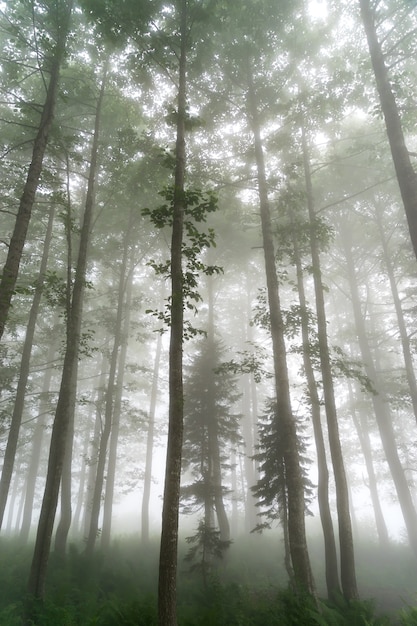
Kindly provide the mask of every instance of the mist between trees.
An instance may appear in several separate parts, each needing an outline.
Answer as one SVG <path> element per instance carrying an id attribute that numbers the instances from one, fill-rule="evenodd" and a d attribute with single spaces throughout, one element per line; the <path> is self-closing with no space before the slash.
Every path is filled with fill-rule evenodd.
<path id="1" fill-rule="evenodd" d="M 220 0 L 11 0 L 0 4 L 1 71 L 0 76 L 0 263 L 0 435 L 1 439 L 0 520 L 5 592 L 0 607 L 0 623 L 8 624 L 292 624 L 415 623 L 417 609 L 399 612 L 403 603 L 414 604 L 417 551 L 416 471 L 417 465 L 416 299 L 417 295 L 416 55 L 417 7 L 415 0 L 243 0 L 237 4 Z M 126 559 L 133 569 L 103 583 L 109 569 L 123 568 Z M 392 576 L 380 577 L 383 564 L 389 562 Z M 363 600 L 380 598 L 375 610 Z"/>

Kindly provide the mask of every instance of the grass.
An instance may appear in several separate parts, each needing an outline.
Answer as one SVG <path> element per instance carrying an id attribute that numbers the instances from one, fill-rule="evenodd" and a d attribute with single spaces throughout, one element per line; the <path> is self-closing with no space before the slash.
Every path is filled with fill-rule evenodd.
<path id="1" fill-rule="evenodd" d="M 415 579 L 415 567 L 408 551 L 401 546 L 391 551 L 387 562 L 368 541 L 358 553 L 358 580 L 368 589 L 372 589 L 384 596 L 384 590 L 389 589 L 394 596 L 397 589 L 397 603 L 403 597 L 402 606 L 386 606 L 383 613 L 373 601 L 361 601 L 348 604 L 341 599 L 333 604 L 321 600 L 318 608 L 311 598 L 295 596 L 287 587 L 282 565 L 279 540 L 271 536 L 242 539 L 233 545 L 224 561 L 212 575 L 206 590 L 197 576 L 188 574 L 181 557 L 179 565 L 178 604 L 178 626 L 389 626 L 417 626 L 417 610 L 409 599 L 404 597 L 404 586 Z M 92 560 L 87 561 L 80 546 L 71 545 L 64 563 L 51 554 L 48 572 L 47 593 L 44 603 L 36 607 L 36 626 L 152 626 L 157 624 L 156 604 L 158 548 L 157 543 L 145 548 L 135 539 L 125 538 L 115 541 L 107 554 L 97 552 Z M 30 547 L 22 547 L 16 541 L 3 539 L 0 544 L 0 624 L 6 626 L 20 626 L 27 578 L 32 552 Z M 187 547 L 182 545 L 181 555 L 185 554 Z"/>

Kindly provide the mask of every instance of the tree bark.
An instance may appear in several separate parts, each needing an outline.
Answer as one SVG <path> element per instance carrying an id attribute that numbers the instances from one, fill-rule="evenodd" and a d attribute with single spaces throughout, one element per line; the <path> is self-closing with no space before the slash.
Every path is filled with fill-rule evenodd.
<path id="1" fill-rule="evenodd" d="M 59 395 L 52 432 L 46 483 L 41 509 L 40 517 L 28 584 L 28 602 L 25 619 L 29 625 L 32 610 L 31 597 L 43 599 L 45 581 L 54 522 L 55 518 L 64 457 L 71 418 L 71 409 L 76 391 L 76 375 L 80 340 L 83 300 L 89 243 L 93 211 L 99 139 L 101 105 L 103 100 L 106 70 L 103 77 L 100 93 L 97 105 L 86 200 L 83 222 L 81 230 L 79 250 L 71 304 L 71 315 L 68 321 L 66 349 Z"/>
<path id="2" fill-rule="evenodd" d="M 11 239 L 6 260 L 0 282 L 0 341 L 3 335 L 11 304 L 12 297 L 15 290 L 20 264 L 29 224 L 42 169 L 44 156 L 48 141 L 49 134 L 53 121 L 59 83 L 60 70 L 65 53 L 67 37 L 70 23 L 73 0 L 60 0 L 59 4 L 64 8 L 60 17 L 61 22 L 58 30 L 56 43 L 50 65 L 50 76 L 37 134 L 34 141 L 32 157 L 20 202 L 13 233 Z"/>
<path id="3" fill-rule="evenodd" d="M 295 421 L 291 406 L 283 322 L 275 261 L 275 254 L 263 150 L 252 70 L 248 67 L 248 112 L 253 135 L 257 170 L 261 217 L 262 236 L 272 339 L 277 406 L 277 415 L 281 425 L 284 444 L 284 457 L 288 498 L 288 539 L 296 586 L 309 593 L 315 594 L 315 589 L 308 552 L 305 528 L 305 510 L 304 487 L 298 448 L 298 438 Z"/>
<path id="4" fill-rule="evenodd" d="M 187 0 L 180 0 L 180 42 L 177 136 L 176 140 L 172 238 L 171 243 L 171 325 L 169 355 L 169 421 L 162 521 L 159 568 L 158 617 L 160 626 L 177 626 L 176 605 L 176 586 L 179 506 L 183 431 L 183 325 L 183 313 L 184 301 L 183 286 L 182 253 L 184 210 L 184 186 L 186 166 L 185 137 L 186 97 Z"/>
<path id="5" fill-rule="evenodd" d="M 367 39 L 373 69 L 375 76 L 377 89 L 383 114 L 392 157 L 408 224 L 411 240 L 415 255 L 417 258 L 417 176 L 410 159 L 410 155 L 406 146 L 400 114 L 390 82 L 388 70 L 386 66 L 384 56 L 378 36 L 375 21 L 375 11 L 372 7 L 370 0 L 359 0 L 362 19 Z"/>

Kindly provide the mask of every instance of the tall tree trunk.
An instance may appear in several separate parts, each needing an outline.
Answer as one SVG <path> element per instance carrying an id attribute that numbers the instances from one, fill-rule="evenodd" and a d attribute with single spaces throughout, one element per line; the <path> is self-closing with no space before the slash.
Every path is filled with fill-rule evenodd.
<path id="1" fill-rule="evenodd" d="M 251 383 L 249 375 L 245 375 L 243 381 L 243 410 L 242 427 L 245 444 L 244 455 L 244 463 L 246 488 L 245 493 L 245 532 L 249 533 L 255 528 L 257 521 L 256 499 L 251 488 L 257 483 L 257 474 L 255 464 L 253 457 L 255 453 L 253 438 L 253 416 L 251 408 Z"/>
<path id="2" fill-rule="evenodd" d="M 257 501 L 252 489 L 256 485 L 259 475 L 257 464 L 253 457 L 256 452 L 258 422 L 257 391 L 253 374 L 245 375 L 243 381 L 244 388 L 243 391 L 243 398 L 244 402 L 242 426 L 245 443 L 245 455 L 244 459 L 246 483 L 245 512 L 245 532 L 250 533 L 255 527 L 257 523 L 259 510 L 256 505 Z M 253 338 L 252 327 L 250 323 L 252 314 L 251 303 L 252 291 L 250 282 L 249 271 L 246 274 L 246 339 L 249 344 L 253 342 Z"/>
<path id="3" fill-rule="evenodd" d="M 239 500 L 238 487 L 237 464 L 236 450 L 237 449 L 233 448 L 230 453 L 230 463 L 232 499 L 232 507 L 230 527 L 232 537 L 237 537 L 239 529 L 238 501 Z M 242 491 L 247 492 L 242 484 Z M 245 476 L 242 476 L 243 484 L 245 480 Z M 244 504 L 246 511 L 246 500 Z"/>
<path id="4" fill-rule="evenodd" d="M 353 539 L 350 513 L 348 489 L 345 469 L 339 432 L 330 355 L 327 333 L 327 323 L 320 263 L 320 257 L 316 233 L 316 224 L 308 148 L 304 126 L 302 132 L 303 159 L 305 176 L 308 212 L 310 224 L 310 241 L 316 304 L 320 365 L 322 376 L 325 409 L 327 421 L 329 443 L 334 475 L 336 488 L 336 501 L 338 517 L 342 591 L 346 600 L 352 600 L 358 598 L 358 592 L 356 578 Z"/>
<path id="5" fill-rule="evenodd" d="M 373 8 L 370 0 L 359 0 L 362 19 L 364 26 L 380 101 L 394 165 L 408 224 L 411 240 L 416 258 L 417 256 L 417 175 L 412 165 L 409 152 L 406 146 L 400 115 L 393 90 L 390 82 L 389 75 L 381 45 L 377 33 L 375 8 Z"/>
<path id="6" fill-rule="evenodd" d="M 320 516 L 323 532 L 325 556 L 325 574 L 327 591 L 329 598 L 333 599 L 340 595 L 340 589 L 337 552 L 332 518 L 329 501 L 329 474 L 325 444 L 321 420 L 321 406 L 311 358 L 309 319 L 305 293 L 303 271 L 296 230 L 296 225 L 291 214 L 294 257 L 296 267 L 298 294 L 301 313 L 301 325 L 303 352 L 303 362 L 308 391 L 317 457 L 318 477 L 318 500 Z"/>
<path id="7" fill-rule="evenodd" d="M 141 516 L 141 534 L 142 542 L 146 544 L 149 542 L 149 508 L 152 478 L 152 469 L 154 442 L 155 422 L 155 414 L 158 390 L 159 374 L 162 346 L 162 334 L 158 333 L 155 356 L 152 383 L 148 420 L 148 425 L 146 449 L 146 455 L 144 481 Z"/>
<path id="8" fill-rule="evenodd" d="M 283 320 L 282 316 L 275 260 L 275 254 L 263 150 L 257 106 L 257 101 L 251 68 L 248 72 L 248 112 L 253 134 L 258 181 L 258 189 L 260 204 L 263 246 L 272 339 L 277 406 L 277 414 L 282 430 L 282 437 L 284 444 L 284 458 L 288 499 L 288 540 L 296 585 L 313 595 L 315 592 L 307 545 L 305 527 L 305 509 L 304 484 L 298 447 L 298 438 L 295 421 L 291 406 Z"/>
<path id="9" fill-rule="evenodd" d="M 7 520 L 6 527 L 6 534 L 9 535 L 13 534 L 14 530 L 13 530 L 16 525 L 14 522 L 15 520 L 16 504 L 19 495 L 22 489 L 21 478 L 22 473 L 23 469 L 23 463 L 19 460 L 16 471 L 14 472 L 11 490 L 10 502 L 9 503 Z"/>
<path id="10" fill-rule="evenodd" d="M 18 276 L 20 264 L 29 224 L 42 169 L 44 156 L 46 150 L 49 134 L 53 120 L 58 90 L 60 71 L 65 52 L 68 32 L 70 23 L 73 0 L 61 0 L 56 4 L 64 10 L 58 10 L 60 23 L 58 30 L 56 42 L 50 64 L 49 72 L 50 76 L 37 134 L 34 141 L 32 157 L 22 195 L 20 201 L 14 229 L 8 250 L 8 254 L 3 270 L 0 285 L 0 340 L 2 338 Z"/>
<path id="11" fill-rule="evenodd" d="M 87 460 L 88 452 L 92 429 L 93 403 L 90 401 L 87 419 L 87 425 L 82 437 L 83 441 L 83 448 L 81 452 L 81 468 L 77 492 L 77 501 L 72 522 L 73 532 L 77 535 L 81 535 L 81 527 L 80 523 L 82 510 L 85 503 L 85 494 L 87 478 Z"/>
<path id="12" fill-rule="evenodd" d="M 71 314 L 67 324 L 67 339 L 60 390 L 52 432 L 46 483 L 41 509 L 40 517 L 28 584 L 28 592 L 29 598 L 26 613 L 26 620 L 29 625 L 32 610 L 31 597 L 43 598 L 46 573 L 60 485 L 64 458 L 77 384 L 76 375 L 79 350 L 83 301 L 87 263 L 87 258 L 94 205 L 94 196 L 97 167 L 101 108 L 103 99 L 106 73 L 105 69 L 97 105 L 86 200 L 83 222 L 81 230 L 79 250 L 72 297 Z"/>
<path id="13" fill-rule="evenodd" d="M 179 506 L 183 433 L 183 335 L 184 325 L 183 314 L 184 300 L 183 285 L 182 252 L 184 212 L 184 186 L 186 166 L 185 138 L 186 96 L 187 6 L 187 0 L 180 0 L 180 29 L 181 43 L 179 63 L 177 135 L 176 139 L 172 237 L 171 244 L 171 325 L 169 355 L 169 420 L 162 520 L 159 568 L 158 617 L 160 626 L 177 626 L 176 608 L 176 586 Z"/>
<path id="14" fill-rule="evenodd" d="M 393 266 L 383 225 L 380 211 L 377 207 L 375 210 L 375 217 L 381 241 L 383 253 L 383 257 L 387 272 L 395 308 L 404 361 L 405 369 L 415 419 L 417 423 L 417 384 L 413 359 L 411 351 L 410 340 L 406 325 L 402 308 Z"/>
<path id="15" fill-rule="evenodd" d="M 105 384 L 107 377 L 107 358 L 103 355 L 101 366 L 101 370 L 95 405 L 96 407 L 94 425 L 94 429 L 90 447 L 91 451 L 88 466 L 88 472 L 85 499 L 85 505 L 83 525 L 83 538 L 87 538 L 90 527 L 93 494 L 94 492 L 95 478 L 97 471 L 98 454 L 99 450 L 100 434 L 105 393 Z"/>
<path id="16" fill-rule="evenodd" d="M 363 315 L 354 261 L 351 248 L 350 233 L 346 227 L 343 233 L 343 241 L 354 316 L 359 345 L 366 373 L 377 393 L 372 395 L 373 404 L 378 427 L 386 459 L 395 485 L 399 503 L 401 508 L 405 523 L 411 548 L 417 557 L 417 515 L 398 452 L 390 408 L 381 385 L 379 379 L 368 341 L 365 323 Z"/>
<path id="17" fill-rule="evenodd" d="M 130 213 L 129 224 L 124 237 L 124 242 L 118 289 L 118 297 L 113 344 L 112 352 L 110 360 L 109 375 L 107 383 L 107 388 L 105 400 L 105 406 L 104 423 L 101 434 L 99 452 L 92 505 L 89 533 L 88 533 L 85 552 L 87 556 L 91 556 L 93 552 L 98 533 L 100 512 L 104 480 L 105 467 L 107 458 L 107 449 L 112 427 L 115 387 L 120 348 L 122 341 L 122 331 L 125 291 L 126 287 L 130 232 L 131 228 L 132 213 Z"/>
<path id="18" fill-rule="evenodd" d="M 120 420 L 122 405 L 123 388 L 130 322 L 130 311 L 132 298 L 133 264 L 133 259 L 135 251 L 133 248 L 131 256 L 131 268 L 126 279 L 126 296 L 124 306 L 124 317 L 123 328 L 121 332 L 121 343 L 114 397 L 113 416 L 109 447 L 109 454 L 107 470 L 107 475 L 103 508 L 103 519 L 101 541 L 101 549 L 108 550 L 110 546 L 111 529 L 117 459 L 117 452 L 120 428 Z"/>
<path id="19" fill-rule="evenodd" d="M 76 389 L 75 386 L 71 398 L 71 404 L 68 410 L 70 417 L 61 479 L 60 496 L 60 520 L 57 529 L 54 548 L 56 552 L 62 559 L 65 555 L 67 539 L 72 519 L 72 459 L 74 432 L 74 427 L 76 396 Z M 66 154 L 66 180 L 67 202 L 66 224 L 67 258 L 66 305 L 66 317 L 68 321 L 71 317 L 72 292 L 73 256 L 72 219 L 72 209 L 70 179 L 70 164 L 68 152 Z M 76 360 L 74 375 L 75 382 L 78 377 L 78 359 Z"/>
<path id="20" fill-rule="evenodd" d="M 74 429 L 74 423 L 75 401 L 74 407 L 71 411 L 70 421 L 68 428 L 66 446 L 64 456 L 64 460 L 61 479 L 60 500 L 60 519 L 56 531 L 54 546 L 55 551 L 61 558 L 65 557 L 68 535 L 72 520 L 72 465 L 73 451 Z"/>
<path id="21" fill-rule="evenodd" d="M 34 296 L 29 314 L 29 318 L 23 347 L 15 401 L 7 443 L 3 461 L 3 465 L 0 483 L 0 530 L 2 525 L 14 464 L 25 401 L 26 388 L 29 376 L 31 355 L 40 305 L 43 289 L 43 284 L 47 267 L 55 212 L 53 204 L 49 209 L 49 214 L 38 278 L 37 278 Z"/>
<path id="22" fill-rule="evenodd" d="M 386 552 L 389 547 L 389 536 L 382 509 L 378 491 L 378 482 L 375 473 L 372 457 L 372 449 L 369 432 L 369 425 L 366 412 L 361 411 L 359 417 L 355 408 L 354 397 L 351 383 L 348 381 L 350 410 L 357 434 L 359 439 L 367 470 L 369 485 L 368 483 L 372 504 L 380 547 Z"/>
<path id="23" fill-rule="evenodd" d="M 39 402 L 39 414 L 32 439 L 32 448 L 27 477 L 25 497 L 25 501 L 20 532 L 20 540 L 23 544 L 27 543 L 31 526 L 35 492 L 36 485 L 41 457 L 43 440 L 47 414 L 50 412 L 50 399 L 49 397 L 52 377 L 54 372 L 53 367 L 50 365 L 57 351 L 56 341 L 52 341 L 49 346 L 46 362 L 47 362 L 47 369 L 45 370 Z M 57 323 L 58 314 L 55 319 Z"/>
<path id="24" fill-rule="evenodd" d="M 214 373 L 213 369 L 208 372 L 207 387 L 208 446 L 208 454 L 211 459 L 211 476 L 212 490 L 214 498 L 214 506 L 217 518 L 221 541 L 230 541 L 230 526 L 225 507 L 224 501 L 219 433 L 216 411 L 215 399 L 216 395 Z M 213 276 L 208 276 L 207 280 L 208 322 L 206 351 L 208 354 L 208 362 L 211 363 L 211 368 L 215 368 L 215 347 L 214 324 L 214 307 Z"/>

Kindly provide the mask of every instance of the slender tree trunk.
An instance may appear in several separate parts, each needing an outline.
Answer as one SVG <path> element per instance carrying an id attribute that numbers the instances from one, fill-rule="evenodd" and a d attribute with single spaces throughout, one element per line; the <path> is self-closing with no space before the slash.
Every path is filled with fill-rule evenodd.
<path id="1" fill-rule="evenodd" d="M 45 372 L 39 402 L 39 416 L 36 423 L 32 440 L 32 448 L 28 471 L 26 486 L 25 501 L 20 532 L 20 540 L 23 544 L 27 544 L 32 520 L 32 514 L 34 506 L 34 501 L 36 482 L 38 475 L 43 443 L 46 418 L 50 411 L 50 399 L 49 397 L 52 377 L 54 372 L 53 368 L 49 364 L 52 362 L 57 350 L 56 341 L 51 341 L 47 355 L 47 362 L 48 366 Z M 56 316 L 56 322 L 58 321 Z"/>
<path id="2" fill-rule="evenodd" d="M 143 495 L 142 501 L 141 530 L 142 542 L 146 544 L 149 542 L 149 507 L 152 477 L 152 467 L 154 443 L 155 419 L 155 413 L 157 398 L 159 378 L 159 374 L 162 346 L 162 334 L 158 333 L 155 356 L 151 393 L 148 422 L 145 469 Z"/>
<path id="3" fill-rule="evenodd" d="M 76 392 L 76 375 L 80 341 L 82 310 L 87 260 L 94 203 L 94 193 L 97 168 L 101 106 L 103 101 L 106 71 L 105 70 L 97 106 L 86 201 L 83 222 L 81 231 L 79 250 L 72 297 L 71 315 L 68 321 L 67 339 L 60 391 L 53 425 L 46 483 L 28 585 L 28 597 L 43 598 L 46 573 L 60 485 L 64 458 L 71 418 L 71 412 Z M 29 625 L 32 605 L 29 598 L 26 613 L 26 621 Z"/>
<path id="4" fill-rule="evenodd" d="M 407 380 L 409 387 L 410 395 L 415 419 L 417 423 L 417 384 L 413 360 L 410 343 L 410 339 L 408 334 L 395 277 L 394 269 L 389 250 L 387 240 L 385 234 L 380 211 L 376 207 L 375 216 L 377 225 L 380 236 L 383 252 L 384 261 L 386 268 L 389 280 L 395 308 L 399 333 L 401 342 Z"/>
<path id="5" fill-rule="evenodd" d="M 236 538 L 238 534 L 239 521 L 238 510 L 238 501 L 239 497 L 238 490 L 238 480 L 236 468 L 237 464 L 236 454 L 236 450 L 233 448 L 230 455 L 230 461 L 231 469 L 230 467 L 231 477 L 232 503 L 231 524 L 230 522 L 231 536 Z M 244 504 L 246 509 L 246 501 Z M 244 478 L 242 475 L 242 481 Z"/>
<path id="6" fill-rule="evenodd" d="M 329 348 L 327 334 L 327 323 L 324 298 L 324 293 L 321 276 L 320 257 L 316 235 L 314 203 L 307 141 L 304 128 L 302 129 L 303 158 L 306 186 L 308 211 L 310 223 L 310 240 L 317 315 L 318 339 L 325 408 L 327 421 L 330 450 L 335 480 L 339 533 L 341 572 L 341 582 L 343 594 L 346 600 L 352 600 L 358 598 L 358 592 L 356 578 L 353 539 L 350 513 L 348 489 L 344 463 L 340 439 Z"/>
<path id="7" fill-rule="evenodd" d="M 77 535 L 81 535 L 81 527 L 80 522 L 82 509 L 85 502 L 85 490 L 87 478 L 87 459 L 92 427 L 93 404 L 90 402 L 87 420 L 87 425 L 83 435 L 83 448 L 81 454 L 81 466 L 77 497 L 77 502 L 74 513 L 72 522 L 73 532 Z"/>
<path id="8" fill-rule="evenodd" d="M 214 310 L 213 276 L 207 277 L 208 305 L 208 324 L 206 350 L 208 357 L 208 361 L 211 365 L 210 369 L 207 374 L 207 394 L 208 440 L 208 454 L 211 459 L 211 477 L 212 489 L 214 500 L 214 506 L 217 518 L 221 541 L 230 541 L 230 526 L 225 507 L 224 502 L 221 460 L 218 426 L 215 402 L 216 395 L 214 375 L 213 369 L 215 365 Z"/>
<path id="9" fill-rule="evenodd" d="M 409 152 L 406 146 L 400 115 L 393 90 L 390 82 L 389 75 L 381 45 L 377 35 L 375 10 L 370 0 L 359 0 L 362 19 L 368 43 L 369 50 L 387 133 L 397 178 L 405 211 L 414 252 L 417 258 L 417 175 L 412 165 Z"/>
<path id="10" fill-rule="evenodd" d="M 65 557 L 68 535 L 71 526 L 72 516 L 72 465 L 73 451 L 74 429 L 74 423 L 75 401 L 74 404 L 74 409 L 71 409 L 71 413 L 67 436 L 63 467 L 62 471 L 60 497 L 60 518 L 55 537 L 54 550 L 61 558 Z"/>
<path id="11" fill-rule="evenodd" d="M 351 414 L 360 443 L 362 452 L 364 457 L 368 476 L 368 483 L 372 504 L 377 532 L 380 546 L 382 550 L 387 551 L 390 545 L 388 532 L 384 517 L 378 492 L 378 482 L 375 473 L 372 457 L 372 449 L 369 432 L 369 425 L 366 412 L 361 412 L 359 418 L 355 409 L 354 396 L 351 383 L 348 380 L 349 397 L 349 401 L 351 408 Z"/>
<path id="12" fill-rule="evenodd" d="M 291 406 L 284 331 L 275 261 L 275 254 L 271 223 L 270 209 L 262 143 L 255 90 L 251 70 L 248 71 L 248 111 L 253 134 L 258 180 L 258 190 L 260 203 L 262 234 L 273 351 L 274 369 L 277 400 L 277 415 L 280 422 L 284 444 L 284 456 L 288 502 L 288 540 L 296 585 L 313 595 L 315 592 L 306 539 L 304 485 L 298 448 L 298 438 L 295 421 Z"/>
<path id="13" fill-rule="evenodd" d="M 294 258 L 296 267 L 298 291 L 301 313 L 301 327 L 303 347 L 303 363 L 307 383 L 317 457 L 318 475 L 318 501 L 324 540 L 325 558 L 325 571 L 326 585 L 329 598 L 333 599 L 340 595 L 340 589 L 337 552 L 332 518 L 329 501 L 329 474 L 325 444 L 321 420 L 321 406 L 311 358 L 309 320 L 304 285 L 303 272 L 298 243 L 296 226 L 291 215 L 292 221 L 292 231 Z"/>
<path id="14" fill-rule="evenodd" d="M 243 410 L 242 427 L 245 444 L 244 462 L 246 485 L 245 510 L 245 532 L 249 533 L 255 528 L 257 521 L 256 499 L 251 488 L 256 485 L 257 479 L 257 475 L 253 456 L 255 452 L 253 440 L 253 417 L 251 409 L 251 392 L 249 375 L 245 375 L 243 382 Z"/>
<path id="15" fill-rule="evenodd" d="M 86 540 L 90 527 L 93 495 L 94 491 L 95 478 L 97 471 L 98 454 L 99 448 L 101 426 L 105 392 L 104 391 L 105 384 L 107 377 L 107 360 L 103 354 L 101 366 L 101 371 L 96 401 L 96 406 L 94 426 L 94 430 L 91 442 L 91 452 L 89 457 L 87 483 L 85 499 L 85 506 L 83 526 L 83 535 Z"/>
<path id="16" fill-rule="evenodd" d="M 0 528 L 1 528 L 11 480 L 24 407 L 27 382 L 29 377 L 31 355 L 43 288 L 43 282 L 47 268 L 49 252 L 52 236 L 52 231 L 55 211 L 53 204 L 49 211 L 48 221 L 39 272 L 29 316 L 25 339 L 23 347 L 15 401 L 7 443 L 3 461 L 3 465 L 0 483 Z"/>
<path id="17" fill-rule="evenodd" d="M 256 506 L 257 500 L 253 492 L 252 488 L 256 485 L 259 475 L 257 463 L 253 458 L 256 451 L 258 422 L 257 394 L 256 385 L 253 374 L 245 375 L 243 381 L 244 386 L 243 395 L 244 402 L 242 426 L 245 443 L 245 455 L 244 459 L 246 483 L 245 512 L 245 532 L 250 533 L 256 526 L 258 519 L 258 509 Z M 246 339 L 250 344 L 253 340 L 251 323 L 251 298 L 252 292 L 250 283 L 249 272 L 247 272 L 246 277 L 246 320 L 245 320 L 247 332 Z"/>
<path id="18" fill-rule="evenodd" d="M 76 387 L 74 387 L 70 402 L 70 406 L 68 407 L 69 423 L 61 480 L 60 493 L 60 520 L 57 529 L 54 548 L 56 552 L 62 559 L 65 555 L 67 539 L 72 519 L 72 459 L 74 432 L 74 427 L 76 396 Z M 66 153 L 66 180 L 67 202 L 66 224 L 67 258 L 66 305 L 66 316 L 69 321 L 71 317 L 72 295 L 73 257 L 72 218 L 71 188 L 70 185 L 70 165 L 68 152 Z M 74 366 L 75 370 L 73 374 L 75 382 L 78 378 L 78 358 Z"/>
<path id="19" fill-rule="evenodd" d="M 343 235 L 343 241 L 354 316 L 359 345 L 366 373 L 377 393 L 372 398 L 375 414 L 386 459 L 390 469 L 407 530 L 410 545 L 417 557 L 417 516 L 399 455 L 392 420 L 391 412 L 383 390 L 379 382 L 377 372 L 368 341 L 365 323 L 362 312 L 361 303 L 350 239 L 350 234 L 345 227 Z"/>
<path id="20" fill-rule="evenodd" d="M 179 65 L 178 112 L 176 149 L 175 156 L 176 160 L 174 189 L 172 238 L 171 243 L 171 326 L 169 356 L 169 419 L 166 466 L 163 505 L 159 568 L 158 609 L 159 626 L 177 626 L 176 607 L 176 584 L 179 508 L 183 429 L 183 310 L 184 304 L 182 258 L 184 203 L 184 186 L 186 166 L 185 139 L 186 95 L 187 8 L 187 0 L 180 0 L 180 26 L 181 44 Z"/>
<path id="21" fill-rule="evenodd" d="M 33 147 L 32 157 L 20 202 L 14 229 L 8 250 L 8 254 L 3 270 L 0 285 L 0 340 L 2 338 L 18 276 L 20 264 L 29 224 L 42 169 L 44 156 L 46 150 L 49 134 L 53 120 L 58 90 L 60 70 L 65 53 L 67 37 L 70 23 L 73 1 L 69 0 L 60 0 L 59 5 L 63 10 L 59 12 L 60 26 L 49 70 L 50 75 L 38 130 Z"/>
<path id="22" fill-rule="evenodd" d="M 112 425 L 117 367 L 119 359 L 120 346 L 122 342 L 122 330 L 128 258 L 131 221 L 132 212 L 129 221 L 129 226 L 126 231 L 124 238 L 123 253 L 120 274 L 118 292 L 118 299 L 115 325 L 113 347 L 110 362 L 109 374 L 105 402 L 105 408 L 104 423 L 101 435 L 99 452 L 93 498 L 89 532 L 87 537 L 86 548 L 85 552 L 87 556 L 91 556 L 93 552 L 98 533 L 100 512 L 104 480 L 105 467 L 107 458 L 107 451 Z"/>
<path id="23" fill-rule="evenodd" d="M 107 470 L 107 475 L 103 508 L 103 520 L 101 540 L 101 546 L 103 550 L 108 550 L 110 546 L 112 517 L 117 459 L 117 452 L 120 428 L 120 421 L 123 391 L 123 385 L 127 352 L 130 321 L 130 312 L 132 297 L 133 263 L 133 258 L 135 251 L 133 248 L 131 259 L 131 269 L 128 274 L 126 281 L 126 295 L 124 307 L 124 317 L 123 328 L 121 332 L 121 345 L 114 396 L 113 417 L 109 448 L 109 454 Z"/>

